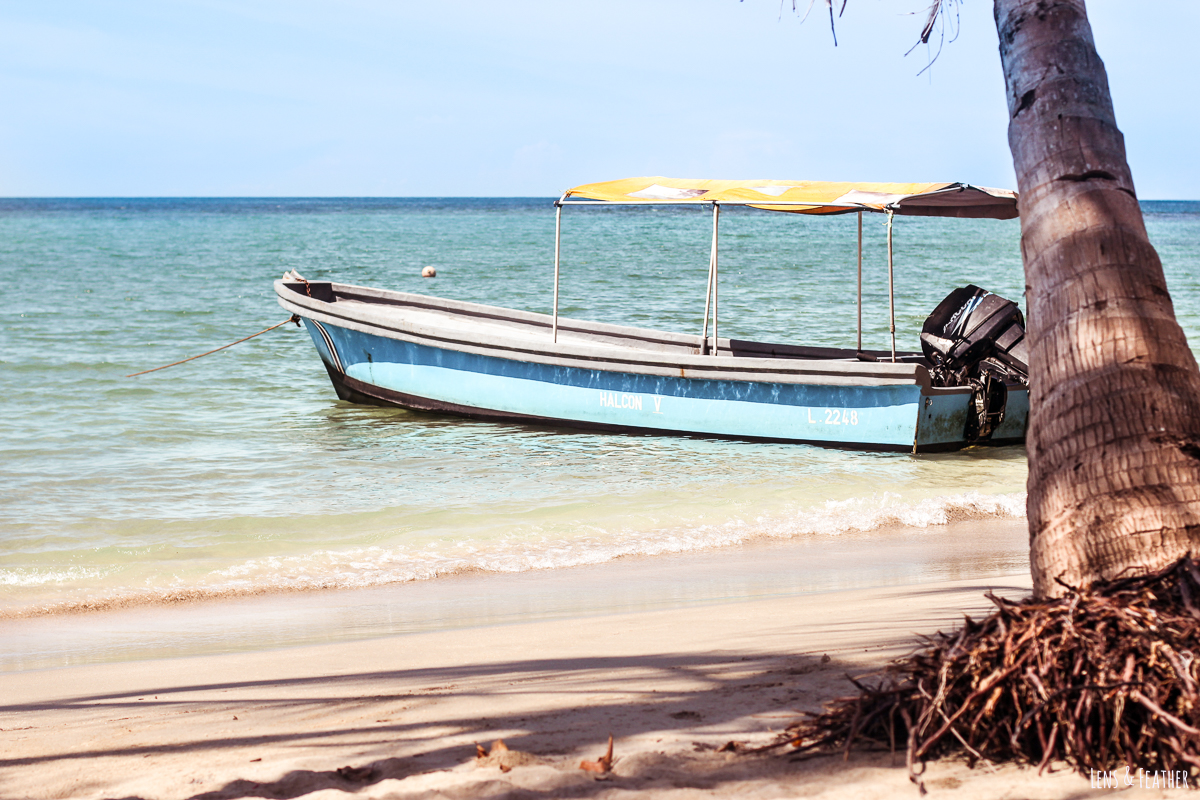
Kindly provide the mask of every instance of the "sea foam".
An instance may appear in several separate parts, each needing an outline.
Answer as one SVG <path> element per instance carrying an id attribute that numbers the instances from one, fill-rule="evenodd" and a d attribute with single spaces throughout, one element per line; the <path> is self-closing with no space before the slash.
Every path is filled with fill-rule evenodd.
<path id="1" fill-rule="evenodd" d="M 868 534 L 881 537 L 915 535 L 926 529 L 958 522 L 1021 519 L 1025 509 L 1025 493 L 993 495 L 970 492 L 906 501 L 893 492 L 867 498 L 829 500 L 811 507 L 755 516 L 732 516 L 713 523 L 695 522 L 654 527 L 581 525 L 571 536 L 549 535 L 533 527 L 492 538 L 425 542 L 419 545 L 393 543 L 361 547 L 317 549 L 308 553 L 250 558 L 188 578 L 176 578 L 162 585 L 94 587 L 85 599 L 55 600 L 1 610 L 0 617 L 17 617 L 284 592 L 368 588 L 470 573 L 508 574 L 600 564 L 627 557 L 658 557 L 735 547 L 760 541 L 783 541 L 804 537 L 831 537 Z M 73 571 L 42 575 L 0 570 L 0 584 L 13 586 L 96 577 Z"/>

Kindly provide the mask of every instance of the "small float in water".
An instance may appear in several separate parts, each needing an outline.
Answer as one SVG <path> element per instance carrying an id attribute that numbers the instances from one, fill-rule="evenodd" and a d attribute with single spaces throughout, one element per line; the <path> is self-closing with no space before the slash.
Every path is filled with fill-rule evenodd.
<path id="1" fill-rule="evenodd" d="M 695 180 L 648 177 L 577 186 L 557 200 L 553 313 L 540 314 L 422 295 L 312 280 L 291 271 L 274 284 L 280 305 L 303 320 L 341 400 L 459 415 L 471 418 L 614 431 L 779 441 L 859 449 L 912 451 L 950 450 L 977 444 L 1012 444 L 1024 441 L 1028 411 L 1027 360 L 1023 317 L 1016 304 L 974 286 L 956 289 L 936 307 L 921 330 L 922 352 L 898 352 L 895 343 L 891 217 L 897 215 L 1008 219 L 1017 216 L 1016 193 L 956 183 L 921 184 Z M 718 328 L 718 237 L 721 207 L 734 205 L 809 215 L 858 214 L 858 346 L 843 349 L 720 338 Z M 560 233 L 563 207 L 614 204 L 686 204 L 712 207 L 712 244 L 701 333 L 687 334 L 562 318 L 558 314 Z M 891 349 L 866 351 L 862 345 L 862 219 L 868 212 L 887 215 Z"/>

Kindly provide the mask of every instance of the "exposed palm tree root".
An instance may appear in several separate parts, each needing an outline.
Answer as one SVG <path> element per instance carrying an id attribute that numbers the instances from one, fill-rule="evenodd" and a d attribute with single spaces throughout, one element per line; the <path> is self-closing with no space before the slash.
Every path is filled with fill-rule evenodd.
<path id="1" fill-rule="evenodd" d="M 988 594 L 997 609 L 979 622 L 968 618 L 957 632 L 927 638 L 923 649 L 889 666 L 874 686 L 853 679 L 861 694 L 832 701 L 823 713 L 811 715 L 790 727 L 779 743 L 795 753 L 849 752 L 852 747 L 870 749 L 906 747 L 910 776 L 919 786 L 925 760 L 958 751 L 971 761 L 1014 762 L 1044 767 L 1062 760 L 1082 773 L 1119 768 L 1174 771 L 1200 766 L 1200 690 L 1196 677 L 1200 665 L 1193 656 L 1200 648 L 1200 562 L 1187 558 L 1157 573 L 1072 592 L 1059 599 L 1013 602 Z"/>

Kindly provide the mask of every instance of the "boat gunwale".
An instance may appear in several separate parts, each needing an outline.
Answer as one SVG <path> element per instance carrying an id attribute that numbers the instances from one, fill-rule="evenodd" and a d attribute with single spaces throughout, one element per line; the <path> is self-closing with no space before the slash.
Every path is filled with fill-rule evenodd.
<path id="1" fill-rule="evenodd" d="M 333 311 L 338 304 L 309 297 L 298 291 L 305 284 L 276 280 L 275 287 L 280 304 L 287 310 L 330 324 L 388 338 L 410 338 L 415 343 L 510 360 L 522 360 L 549 365 L 715 380 L 873 386 L 918 385 L 923 393 L 956 394 L 970 391 L 970 387 L 933 387 L 927 370 L 922 364 L 820 359 L 666 353 L 628 348 L 583 345 L 560 341 L 538 346 L 526 339 L 494 337 L 487 342 L 462 338 L 462 328 L 439 329 L 416 323 L 385 319 L 370 303 L 353 303 L 356 313 Z M 450 315 L 480 316 L 549 328 L 550 315 L 431 296 L 328 282 L 334 294 L 367 291 L 385 301 L 378 306 L 420 306 Z M 699 336 L 577 320 L 566 320 L 582 327 L 575 331 L 655 341 L 651 336 L 663 336 L 668 344 L 699 347 Z M 729 339 L 721 339 L 721 349 L 729 351 Z M 560 331 L 565 320 L 559 319 Z"/>

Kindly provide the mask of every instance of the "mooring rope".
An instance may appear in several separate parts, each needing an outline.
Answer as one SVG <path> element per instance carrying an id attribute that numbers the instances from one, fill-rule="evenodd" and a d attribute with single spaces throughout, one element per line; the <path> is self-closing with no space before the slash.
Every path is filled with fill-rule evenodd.
<path id="1" fill-rule="evenodd" d="M 300 317 L 293 314 L 290 318 L 268 328 L 207 352 L 165 365 L 124 376 L 129 378 L 157 371 L 188 362 L 228 348 L 240 343 L 256 337 L 282 326 L 290 322 L 295 322 L 298 328 L 300 325 Z"/>

